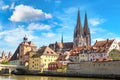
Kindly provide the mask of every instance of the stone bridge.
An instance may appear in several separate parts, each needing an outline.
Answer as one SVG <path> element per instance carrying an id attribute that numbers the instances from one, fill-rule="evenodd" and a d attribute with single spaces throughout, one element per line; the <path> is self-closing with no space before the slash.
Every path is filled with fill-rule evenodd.
<path id="1" fill-rule="evenodd" d="M 26 70 L 25 66 L 12 65 L 8 65 L 0 64 L 0 74 L 11 74 L 12 71 L 22 70 Z"/>

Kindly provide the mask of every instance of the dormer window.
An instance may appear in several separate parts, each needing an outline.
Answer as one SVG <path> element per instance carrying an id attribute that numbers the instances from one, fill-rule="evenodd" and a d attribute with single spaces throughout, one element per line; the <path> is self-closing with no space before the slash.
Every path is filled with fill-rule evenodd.
<path id="1" fill-rule="evenodd" d="M 92 49 L 93 54 L 94 53 L 94 49 Z"/>
<path id="2" fill-rule="evenodd" d="M 82 54 L 86 53 L 85 52 L 85 50 L 82 50 Z"/>
<path id="3" fill-rule="evenodd" d="M 49 53 L 49 51 L 46 52 Z"/>

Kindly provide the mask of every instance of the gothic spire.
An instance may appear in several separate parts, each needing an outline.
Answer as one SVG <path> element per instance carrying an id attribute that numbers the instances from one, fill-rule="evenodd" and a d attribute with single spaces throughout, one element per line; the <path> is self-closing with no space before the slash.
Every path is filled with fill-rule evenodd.
<path id="1" fill-rule="evenodd" d="M 84 38 L 86 38 L 86 43 L 87 47 L 89 45 L 91 45 L 91 39 L 90 30 L 88 26 L 88 24 L 87 13 L 85 12 L 84 27 L 83 26 L 84 34 Z"/>
<path id="2" fill-rule="evenodd" d="M 11 51 L 8 53 L 8 57 L 11 57 L 12 56 L 12 52 Z"/>
<path id="3" fill-rule="evenodd" d="M 84 36 L 87 36 L 85 35 L 90 34 L 90 29 L 89 31 L 88 24 L 87 13 L 85 11 L 85 15 L 84 24 Z"/>
<path id="4" fill-rule="evenodd" d="M 81 36 L 83 35 L 83 31 L 80 18 L 80 10 L 78 8 L 78 11 L 77 22 L 74 32 L 74 37 Z"/>
<path id="5" fill-rule="evenodd" d="M 62 33 L 61 40 L 62 45 L 63 43 L 63 35 Z"/>
<path id="6" fill-rule="evenodd" d="M 5 57 L 5 53 L 3 49 L 2 54 L 2 58 L 4 58 Z"/>

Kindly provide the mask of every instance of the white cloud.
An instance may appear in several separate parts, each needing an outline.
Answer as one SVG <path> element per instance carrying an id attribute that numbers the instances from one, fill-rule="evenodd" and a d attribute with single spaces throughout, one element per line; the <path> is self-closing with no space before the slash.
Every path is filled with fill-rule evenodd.
<path id="1" fill-rule="evenodd" d="M 13 2 L 10 7 L 10 9 L 14 9 L 15 7 L 15 6 L 14 2 Z"/>
<path id="2" fill-rule="evenodd" d="M 51 26 L 49 25 L 41 24 L 35 23 L 31 23 L 30 25 L 29 23 L 28 30 L 50 30 Z"/>
<path id="3" fill-rule="evenodd" d="M 52 18 L 52 15 L 44 12 L 42 10 L 38 9 L 34 9 L 33 7 L 24 5 L 20 4 L 22 5 L 19 5 L 15 7 L 15 11 L 14 11 L 12 16 L 8 19 L 12 20 L 10 21 L 21 22 L 31 21 L 40 20 Z"/>
<path id="4" fill-rule="evenodd" d="M 23 26 L 19 26 L 18 28 L 14 28 L 14 29 L 7 30 L 0 32 L 0 43 L 1 47 L 0 45 L 0 51 L 2 50 L 9 51 L 10 51 L 14 52 L 19 44 L 21 43 L 24 36 L 27 35 L 28 39 L 28 41 L 32 41 L 36 44 L 37 42 L 37 47 L 39 45 L 40 43 L 39 44 L 40 38 L 38 36 L 34 35 L 34 32 L 33 31 L 25 30 Z M 36 42 L 34 42 L 35 40 Z"/>
<path id="5" fill-rule="evenodd" d="M 98 27 L 94 27 L 90 29 L 90 32 L 93 34 L 100 32 L 105 32 L 106 30 Z"/>
<path id="6" fill-rule="evenodd" d="M 105 22 L 105 19 L 103 18 L 93 18 L 89 19 L 89 21 L 90 25 L 95 26 L 96 26 Z"/>
<path id="7" fill-rule="evenodd" d="M 5 10 L 9 8 L 9 5 L 4 5 L 3 7 L 2 5 L 2 10 Z"/>
<path id="8" fill-rule="evenodd" d="M 50 38 L 55 36 L 55 34 L 51 32 L 47 32 L 49 33 L 44 33 L 42 34 L 46 37 L 49 37 Z"/>
<path id="9" fill-rule="evenodd" d="M 10 30 L 6 30 L 2 32 L 0 32 L 0 39 L 5 40 L 3 41 L 10 43 L 8 44 L 13 44 L 19 41 L 20 39 L 21 41 L 21 38 L 25 35 L 27 35 L 31 37 L 30 40 L 34 39 L 32 38 L 38 38 L 35 36 L 33 36 L 33 32 L 31 31 L 29 31 L 25 30 L 21 25 L 20 27 Z"/>

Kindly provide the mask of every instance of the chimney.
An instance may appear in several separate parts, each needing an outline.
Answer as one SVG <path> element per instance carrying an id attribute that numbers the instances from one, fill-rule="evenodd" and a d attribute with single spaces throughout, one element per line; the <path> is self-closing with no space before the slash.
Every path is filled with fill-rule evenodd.
<path id="1" fill-rule="evenodd" d="M 96 42 L 97 44 L 97 39 Z"/>
<path id="2" fill-rule="evenodd" d="M 109 40 L 110 39 L 107 39 L 107 43 Z"/>

